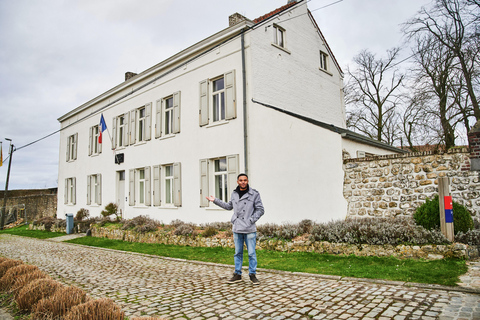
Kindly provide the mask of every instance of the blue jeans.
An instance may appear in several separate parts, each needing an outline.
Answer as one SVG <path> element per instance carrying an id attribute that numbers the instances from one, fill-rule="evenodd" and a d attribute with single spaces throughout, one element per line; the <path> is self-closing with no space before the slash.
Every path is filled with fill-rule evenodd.
<path id="1" fill-rule="evenodd" d="M 234 257 L 235 267 L 235 273 L 241 275 L 242 271 L 243 257 L 244 242 L 246 244 L 248 252 L 249 262 L 249 274 L 256 274 L 257 261 L 255 248 L 256 246 L 256 232 L 246 234 L 238 233 L 233 233 L 235 248 L 235 253 Z"/>

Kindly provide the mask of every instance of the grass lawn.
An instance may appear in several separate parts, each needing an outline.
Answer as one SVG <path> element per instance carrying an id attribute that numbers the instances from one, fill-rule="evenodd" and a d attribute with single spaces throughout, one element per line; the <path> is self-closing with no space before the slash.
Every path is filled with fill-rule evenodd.
<path id="1" fill-rule="evenodd" d="M 2 230 L 0 230 L 0 234 L 9 234 L 22 236 L 35 238 L 42 239 L 52 238 L 66 235 L 66 233 L 52 232 L 48 231 L 36 230 L 29 230 L 27 225 L 21 225 L 23 226 L 18 226 L 13 228 Z"/>
<path id="2" fill-rule="evenodd" d="M 455 286 L 460 276 L 467 272 L 467 267 L 464 260 L 452 259 L 446 259 L 433 261 L 417 260 L 410 259 L 402 260 L 391 257 L 371 257 L 341 256 L 313 253 L 306 253 L 294 252 L 290 253 L 266 250 L 257 250 L 258 267 L 262 268 L 298 272 L 302 272 L 349 277 L 365 278 L 402 281 Z M 229 248 L 207 248 L 156 244 L 136 243 L 92 237 L 81 237 L 67 242 L 99 247 L 177 258 L 226 264 L 233 265 L 234 250 Z M 244 265 L 248 265 L 248 258 L 245 252 Z"/>

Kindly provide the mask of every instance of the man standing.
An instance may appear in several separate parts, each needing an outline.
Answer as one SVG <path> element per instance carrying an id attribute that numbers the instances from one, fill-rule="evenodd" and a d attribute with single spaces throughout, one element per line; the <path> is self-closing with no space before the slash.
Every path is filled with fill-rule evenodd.
<path id="1" fill-rule="evenodd" d="M 241 277 L 243 260 L 243 254 L 244 242 L 247 246 L 249 261 L 249 273 L 250 281 L 255 285 L 259 284 L 256 274 L 257 261 L 255 248 L 256 244 L 256 222 L 264 213 L 264 208 L 258 191 L 248 186 L 248 176 L 242 173 L 238 175 L 237 180 L 238 187 L 233 191 L 228 203 L 225 202 L 212 196 L 206 198 L 219 206 L 227 210 L 235 210 L 231 219 L 233 226 L 233 232 L 235 247 L 235 256 L 234 254 L 235 270 L 233 276 L 228 282 L 231 283 L 241 281 Z"/>

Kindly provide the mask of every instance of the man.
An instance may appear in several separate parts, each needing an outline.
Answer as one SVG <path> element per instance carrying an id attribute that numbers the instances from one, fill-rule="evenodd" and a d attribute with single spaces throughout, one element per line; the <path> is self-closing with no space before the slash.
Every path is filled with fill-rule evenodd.
<path id="1" fill-rule="evenodd" d="M 241 281 L 241 277 L 243 260 L 243 254 L 244 242 L 247 246 L 249 261 L 249 275 L 251 283 L 255 285 L 259 284 L 256 274 L 257 261 L 255 248 L 256 244 L 256 222 L 264 213 L 264 209 L 259 192 L 254 189 L 249 187 L 248 182 L 248 176 L 242 173 L 238 175 L 237 180 L 238 187 L 233 191 L 228 203 L 225 202 L 212 196 L 206 198 L 217 205 L 227 210 L 235 210 L 231 219 L 233 226 L 233 232 L 235 247 L 235 256 L 234 254 L 235 270 L 233 276 L 228 282 L 231 283 Z"/>

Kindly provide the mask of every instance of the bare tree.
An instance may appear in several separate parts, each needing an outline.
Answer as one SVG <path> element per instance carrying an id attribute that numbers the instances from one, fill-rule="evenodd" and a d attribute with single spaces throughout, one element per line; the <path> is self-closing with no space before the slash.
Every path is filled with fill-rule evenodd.
<path id="1" fill-rule="evenodd" d="M 395 69 L 395 62 L 399 52 L 399 48 L 395 48 L 388 51 L 386 59 L 376 59 L 375 55 L 366 50 L 361 51 L 358 55 L 354 57 L 355 66 L 355 70 L 347 69 L 349 79 L 345 89 L 345 93 L 347 109 L 347 127 L 364 134 L 373 139 L 391 144 L 399 140 L 398 119 L 398 108 L 401 101 L 399 97 L 400 90 L 404 76 Z"/>

